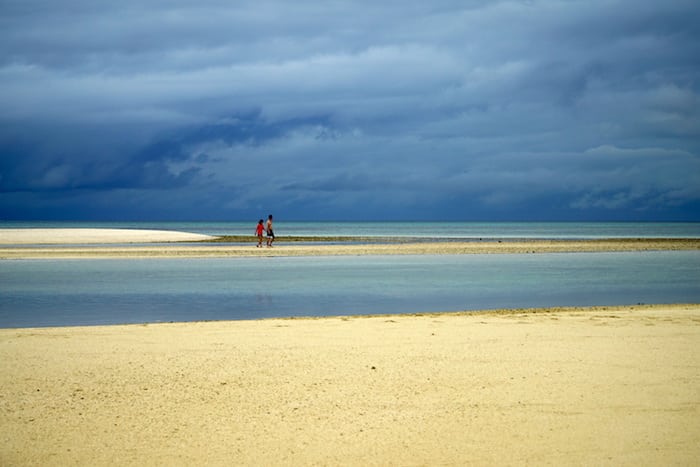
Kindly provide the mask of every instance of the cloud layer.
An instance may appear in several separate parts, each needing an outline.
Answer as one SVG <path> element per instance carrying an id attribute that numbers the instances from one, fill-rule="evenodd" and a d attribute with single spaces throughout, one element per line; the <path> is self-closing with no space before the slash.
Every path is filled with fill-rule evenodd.
<path id="1" fill-rule="evenodd" d="M 84 1 L 11 0 L 0 3 L 0 215 L 3 219 L 249 219 L 271 211 L 287 219 L 509 219 L 700 220 L 700 34 L 696 26 L 700 5 L 694 1 L 586 1 L 288 2 L 276 1 L 126 2 L 105 5 Z"/>

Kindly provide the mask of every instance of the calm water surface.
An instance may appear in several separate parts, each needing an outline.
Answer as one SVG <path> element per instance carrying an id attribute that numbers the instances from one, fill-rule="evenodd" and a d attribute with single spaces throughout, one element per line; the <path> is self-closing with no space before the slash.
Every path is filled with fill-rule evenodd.
<path id="1" fill-rule="evenodd" d="M 280 236 L 348 236 L 477 239 L 526 239 L 577 239 L 655 237 L 680 238 L 700 238 L 700 223 L 638 222 L 290 222 L 281 218 L 276 221 L 276 233 Z M 252 235 L 257 219 L 253 219 L 249 222 L 103 222 L 99 223 L 75 222 L 0 222 L 0 228 L 49 228 L 53 227 L 94 228 L 128 228 L 183 231 L 219 236 L 228 235 Z"/>
<path id="2" fill-rule="evenodd" d="M 180 259 L 114 260 L 36 260 L 0 261 L 0 327 L 133 323 L 169 321 L 232 320 L 271 317 L 420 312 L 554 306 L 700 302 L 700 251 L 680 252 L 610 253 L 580 253 L 521 255 L 467 255 Z"/>

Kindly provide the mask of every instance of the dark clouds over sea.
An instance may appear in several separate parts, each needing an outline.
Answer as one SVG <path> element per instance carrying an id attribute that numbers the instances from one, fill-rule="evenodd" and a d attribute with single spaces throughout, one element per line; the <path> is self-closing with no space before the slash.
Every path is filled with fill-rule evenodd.
<path id="1" fill-rule="evenodd" d="M 0 0 L 0 219 L 256 219 L 270 212 L 287 219 L 636 220 L 700 220 L 700 4 L 696 1 L 435 1 L 429 2 L 137 1 L 120 2 Z"/>

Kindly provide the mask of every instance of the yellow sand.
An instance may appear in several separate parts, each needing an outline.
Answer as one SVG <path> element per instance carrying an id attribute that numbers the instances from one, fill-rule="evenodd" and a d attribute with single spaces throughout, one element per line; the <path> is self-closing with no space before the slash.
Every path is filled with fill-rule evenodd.
<path id="1" fill-rule="evenodd" d="M 700 453 L 700 305 L 521 311 L 503 313 L 449 314 L 115 326 L 0 330 L 0 465 L 456 465 L 697 465 Z"/>
<path id="2" fill-rule="evenodd" d="M 204 235 L 181 232 L 117 229 L 0 229 L 0 259 L 83 258 L 140 258 L 163 257 L 223 257 L 278 256 L 360 255 L 433 254 L 511 253 L 592 252 L 615 251 L 688 250 L 700 250 L 700 239 L 630 239 L 578 240 L 489 241 L 433 242 L 371 244 L 309 244 L 285 243 L 282 236 L 272 248 L 256 248 L 257 239 L 252 236 L 249 245 L 237 245 L 210 243 L 184 244 L 173 243 L 152 245 L 147 243 L 188 242 L 213 238 Z M 136 243 L 136 245 L 113 245 L 115 244 Z"/>

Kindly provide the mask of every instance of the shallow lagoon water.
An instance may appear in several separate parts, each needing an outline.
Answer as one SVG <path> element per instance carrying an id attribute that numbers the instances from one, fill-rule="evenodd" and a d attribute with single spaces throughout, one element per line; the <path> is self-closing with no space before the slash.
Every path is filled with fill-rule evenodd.
<path id="1" fill-rule="evenodd" d="M 515 255 L 456 255 L 237 258 L 186 259 L 30 260 L 0 261 L 0 327 L 54 326 L 209 320 L 232 320 L 298 316 L 332 316 L 354 314 L 404 313 L 505 308 L 700 302 L 700 251 L 675 252 L 529 254 Z"/>
<path id="2" fill-rule="evenodd" d="M 337 236 L 360 237 L 400 237 L 422 239 L 584 239 L 609 238 L 700 238 L 700 222 L 454 222 L 306 222 L 290 221 L 277 217 L 275 231 L 280 237 L 289 236 L 330 237 Z M 248 235 L 252 237 L 257 220 L 251 218 L 250 222 L 29 222 L 0 221 L 0 228 L 116 228 L 170 230 L 198 233 L 217 236 L 230 235 Z"/>

